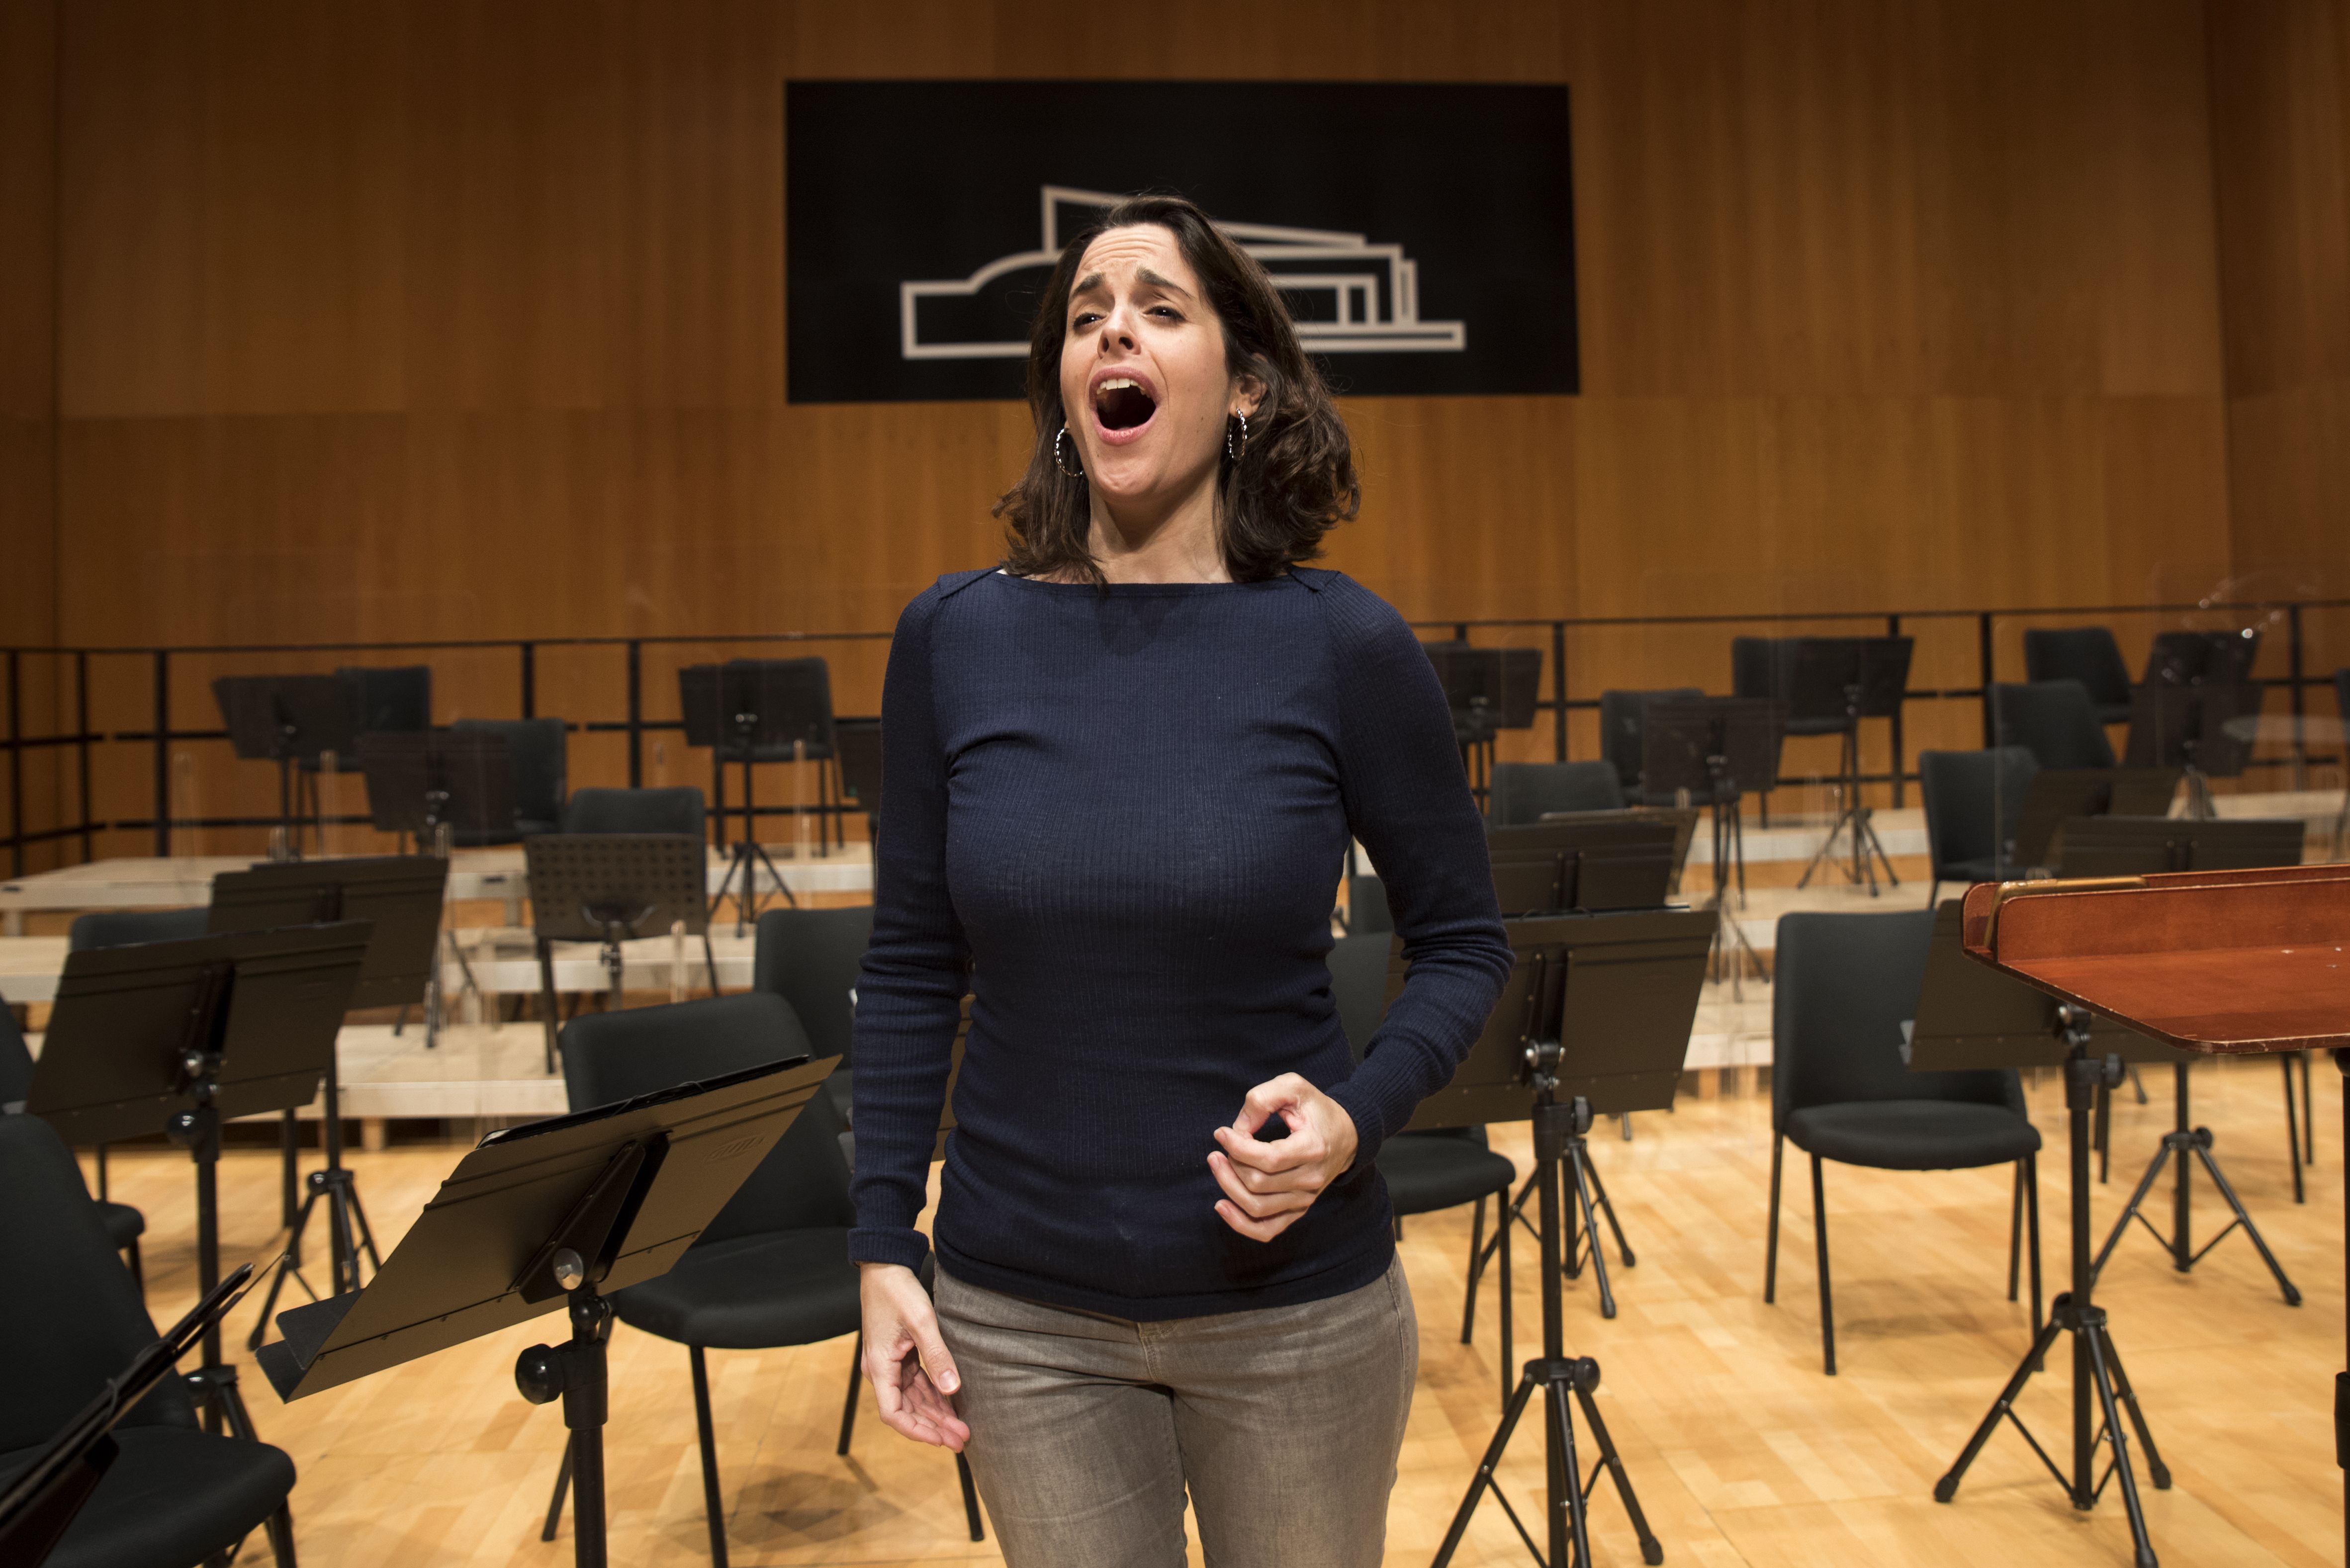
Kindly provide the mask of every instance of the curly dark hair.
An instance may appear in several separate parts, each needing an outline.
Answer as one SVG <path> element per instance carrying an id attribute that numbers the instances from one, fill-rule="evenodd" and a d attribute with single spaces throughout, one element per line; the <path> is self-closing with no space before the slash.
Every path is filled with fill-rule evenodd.
<path id="1" fill-rule="evenodd" d="M 1223 330 L 1229 371 L 1256 378 L 1266 389 L 1239 462 L 1222 460 L 1216 520 L 1227 568 L 1235 582 L 1263 581 L 1318 556 L 1323 535 L 1358 512 L 1359 493 L 1348 433 L 1316 369 L 1304 352 L 1287 308 L 1267 271 L 1215 226 L 1197 205 L 1178 196 L 1138 195 L 1123 201 L 1063 248 L 1033 326 L 1026 381 L 1036 439 L 1026 472 L 993 510 L 1007 525 L 1009 549 L 1003 568 L 1018 576 L 1055 576 L 1100 585 L 1105 579 L 1090 550 L 1091 506 L 1087 482 L 1065 474 L 1055 462 L 1055 443 L 1066 420 L 1059 382 L 1068 306 L 1081 258 L 1093 241 L 1109 229 L 1152 223 L 1172 233 Z"/>

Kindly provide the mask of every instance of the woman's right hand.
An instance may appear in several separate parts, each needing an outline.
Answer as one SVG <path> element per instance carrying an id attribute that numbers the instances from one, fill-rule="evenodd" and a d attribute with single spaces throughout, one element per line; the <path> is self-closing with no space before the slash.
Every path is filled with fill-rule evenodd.
<path id="1" fill-rule="evenodd" d="M 960 1452 L 970 1438 L 969 1428 L 954 1412 L 950 1397 L 960 1386 L 959 1374 L 940 1334 L 932 1302 L 914 1272 L 901 1265 L 868 1262 L 859 1265 L 864 1371 L 875 1388 L 880 1418 L 890 1428 L 910 1438 Z"/>

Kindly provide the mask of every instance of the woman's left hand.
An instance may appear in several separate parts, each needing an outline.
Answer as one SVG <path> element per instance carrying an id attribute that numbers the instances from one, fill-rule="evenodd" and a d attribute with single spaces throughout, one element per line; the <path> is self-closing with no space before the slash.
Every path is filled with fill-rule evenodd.
<path id="1" fill-rule="evenodd" d="M 1348 1112 L 1298 1074 L 1284 1074 L 1252 1088 L 1234 1124 L 1214 1129 L 1220 1149 L 1206 1158 L 1226 1197 L 1216 1203 L 1216 1211 L 1233 1231 L 1256 1241 L 1268 1241 L 1289 1227 L 1353 1162 L 1359 1139 Z M 1269 1142 L 1256 1139 L 1254 1132 L 1276 1115 L 1289 1128 L 1287 1137 Z"/>

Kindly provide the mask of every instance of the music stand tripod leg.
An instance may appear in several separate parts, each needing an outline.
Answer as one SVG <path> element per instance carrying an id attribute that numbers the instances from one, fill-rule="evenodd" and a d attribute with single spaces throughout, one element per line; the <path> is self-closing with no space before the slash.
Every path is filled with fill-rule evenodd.
<path id="1" fill-rule="evenodd" d="M 1569 1139 L 1565 1154 L 1572 1174 L 1573 1190 L 1568 1196 L 1570 1217 L 1579 1209 L 1584 1232 L 1588 1238 L 1588 1255 L 1598 1286 L 1602 1317 L 1612 1321 L 1617 1314 L 1608 1275 L 1581 1138 Z"/>
<path id="2" fill-rule="evenodd" d="M 2211 1149 L 2211 1136 L 2207 1128 L 2198 1127 L 2193 1134 L 2191 1147 L 2234 1215 L 2236 1223 L 2243 1229 L 2278 1284 L 2288 1305 L 2301 1305 L 2301 1294 L 2286 1274 L 2218 1164 Z M 2186 1160 L 2182 1154 L 2181 1166 L 2185 1169 Z"/>

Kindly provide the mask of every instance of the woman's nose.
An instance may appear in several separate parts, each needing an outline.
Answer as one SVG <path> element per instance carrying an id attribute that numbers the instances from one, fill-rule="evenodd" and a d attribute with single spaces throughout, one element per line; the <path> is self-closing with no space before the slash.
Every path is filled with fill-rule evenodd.
<path id="1" fill-rule="evenodd" d="M 1100 340 L 1105 352 L 1131 349 L 1136 346 L 1135 315 L 1130 306 L 1121 303 L 1112 310 L 1105 322 Z"/>

